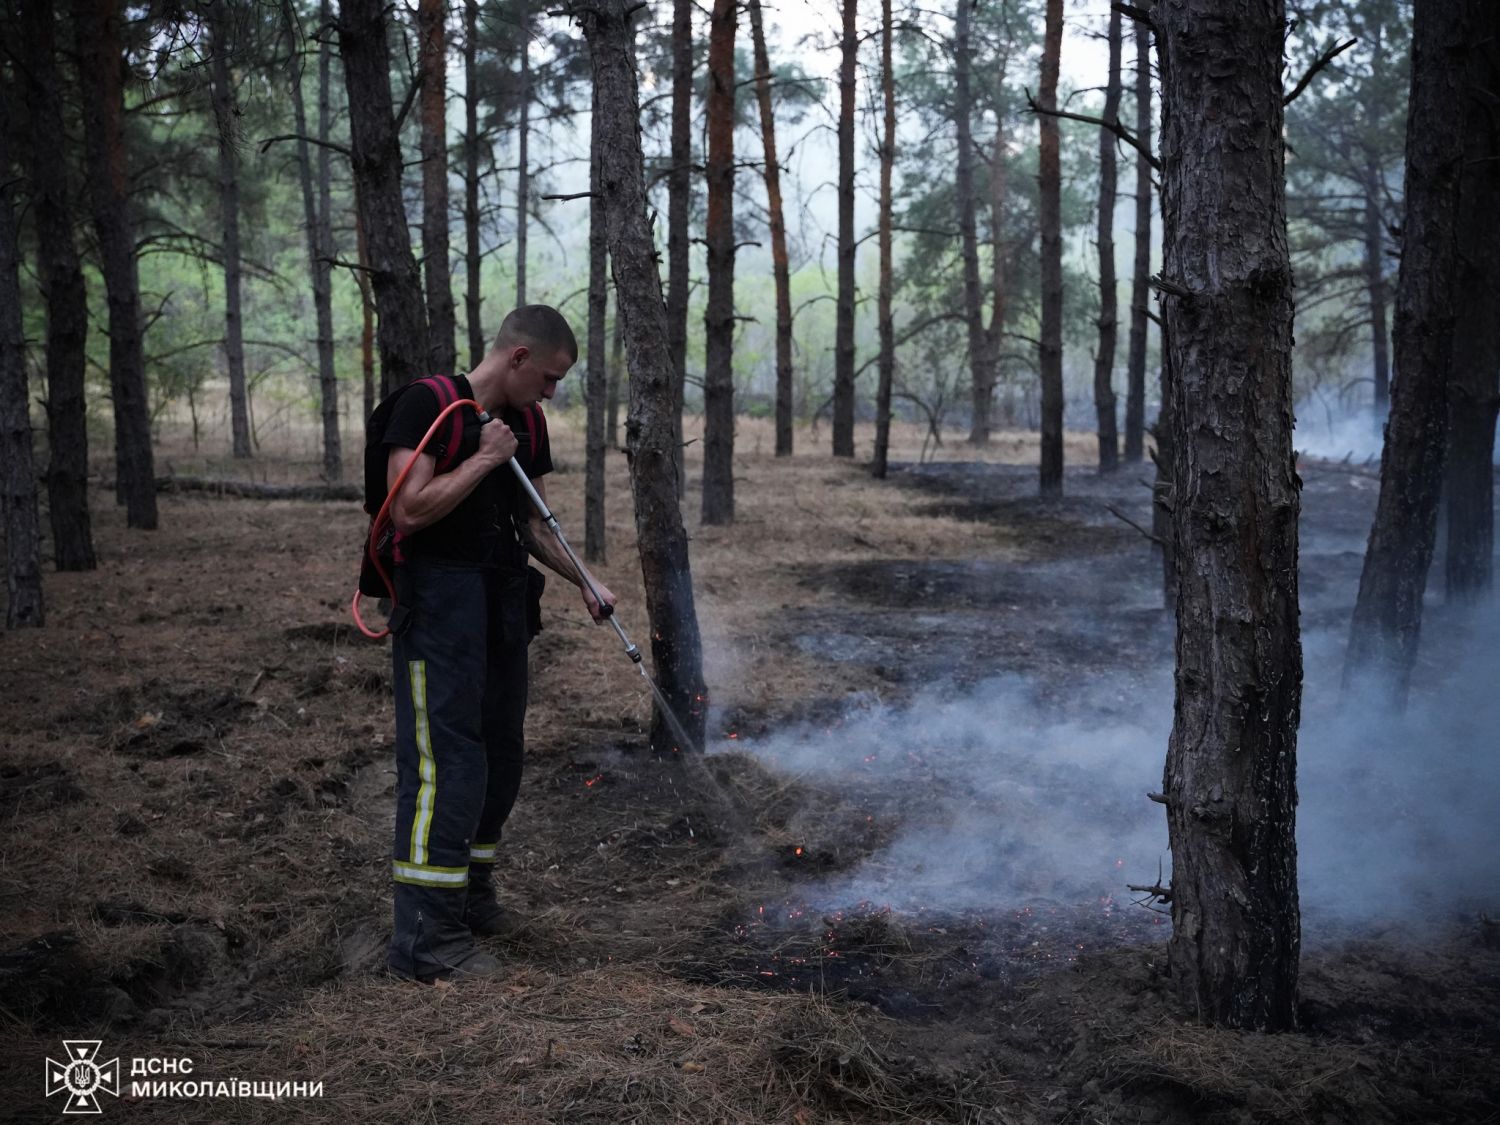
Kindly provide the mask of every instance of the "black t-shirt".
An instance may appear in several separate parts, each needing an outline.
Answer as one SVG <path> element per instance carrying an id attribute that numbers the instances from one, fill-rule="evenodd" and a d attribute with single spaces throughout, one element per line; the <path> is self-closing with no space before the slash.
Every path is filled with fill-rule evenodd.
<path id="1" fill-rule="evenodd" d="M 529 519 L 531 506 L 509 464 L 502 464 L 485 476 L 446 517 L 400 540 L 401 556 L 455 562 L 523 566 L 527 555 L 517 533 L 517 523 Z M 384 435 L 385 447 L 415 449 L 441 410 L 435 390 L 418 383 L 403 393 L 395 405 Z M 546 423 L 539 404 L 521 410 L 501 410 L 500 417 L 516 434 L 519 444 L 515 459 L 534 481 L 553 469 Z M 464 407 L 464 440 L 453 468 L 477 449 L 479 424 L 472 408 Z M 446 423 L 424 451 L 436 456 L 450 432 Z M 459 399 L 474 397 L 465 376 L 455 376 Z"/>

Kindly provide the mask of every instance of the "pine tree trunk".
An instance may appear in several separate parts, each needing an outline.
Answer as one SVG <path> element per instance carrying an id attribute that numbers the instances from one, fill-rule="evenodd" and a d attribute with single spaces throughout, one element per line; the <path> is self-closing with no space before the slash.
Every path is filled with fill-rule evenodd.
<path id="1" fill-rule="evenodd" d="M 72 209 L 67 182 L 67 162 L 59 152 L 64 132 L 60 75 L 57 68 L 53 0 L 26 0 L 22 6 L 23 32 L 27 42 L 29 66 L 17 68 L 29 121 L 29 167 L 39 286 L 46 311 L 46 356 L 48 448 L 47 493 L 54 562 L 59 571 L 93 570 L 96 565 L 88 500 L 88 444 L 85 390 L 87 310 L 85 282 L 74 238 Z"/>
<path id="2" fill-rule="evenodd" d="M 448 215 L 448 168 L 446 122 L 446 0 L 419 0 L 417 15 L 419 39 L 418 63 L 422 84 L 419 92 L 423 194 L 422 269 L 425 287 L 428 334 L 426 373 L 453 374 L 457 370 L 456 313 L 452 292 Z"/>
<path id="3" fill-rule="evenodd" d="M 876 424 L 872 472 L 877 479 L 886 479 L 888 470 L 895 358 L 893 310 L 892 225 L 893 194 L 892 183 L 896 135 L 893 56 L 894 29 L 891 0 L 882 0 L 881 19 L 881 84 L 883 112 L 879 181 L 878 245 L 879 259 L 878 320 L 879 347 Z"/>
<path id="4" fill-rule="evenodd" d="M 527 245 L 530 199 L 529 157 L 531 81 L 529 55 L 529 41 L 530 16 L 524 4 L 520 9 L 521 32 L 518 137 L 518 164 L 516 222 L 516 308 L 527 304 Z"/>
<path id="5" fill-rule="evenodd" d="M 1172 867 L 1170 969 L 1177 994 L 1189 1014 L 1210 1025 L 1271 1031 L 1295 1027 L 1300 934 L 1294 829 L 1296 741 L 1302 682 L 1297 583 L 1299 493 L 1292 446 L 1292 288 L 1286 231 L 1282 96 L 1284 0 L 1165 0 L 1154 8 L 1163 92 L 1162 177 L 1166 235 L 1163 274 L 1172 295 L 1163 300 L 1173 383 L 1174 535 L 1178 559 L 1176 703 L 1165 780 Z"/>
<path id="6" fill-rule="evenodd" d="M 667 302 L 668 338 L 673 374 L 674 455 L 679 492 L 685 488 L 682 418 L 685 398 L 690 272 L 689 218 L 691 209 L 693 44 L 692 39 L 692 0 L 674 0 L 672 31 L 672 111 L 670 165 L 668 176 L 668 279 Z"/>
<path id="7" fill-rule="evenodd" d="M 1039 197 L 1041 300 L 1039 360 L 1041 398 L 1040 489 L 1042 496 L 1055 496 L 1063 493 L 1063 426 L 1062 319 L 1063 309 L 1060 142 L 1058 122 L 1054 116 L 1039 113 Z M 1038 104 L 1045 110 L 1056 110 L 1063 20 L 1062 0 L 1046 0 L 1046 20 Z"/>
<path id="8" fill-rule="evenodd" d="M 1405 218 L 1394 327 L 1395 378 L 1381 471 L 1381 486 L 1352 620 L 1344 673 L 1346 690 L 1362 680 L 1396 708 L 1404 706 L 1419 641 L 1423 597 L 1435 543 L 1438 507 L 1444 471 L 1458 291 L 1458 214 L 1464 145 L 1467 69 L 1479 0 L 1421 0 L 1414 6 L 1411 85 L 1406 142 Z"/>
<path id="9" fill-rule="evenodd" d="M 621 385 L 625 376 L 623 319 L 619 309 L 619 297 L 616 293 L 606 404 L 606 446 L 611 449 L 619 448 L 619 430 L 618 425 Z"/>
<path id="10" fill-rule="evenodd" d="M 128 527 L 153 531 L 158 523 L 135 239 L 129 197 L 129 174 L 123 136 L 124 100 L 123 10 L 115 0 L 74 0 L 73 10 L 91 206 L 107 294 L 111 392 L 115 418 L 117 499 L 126 505 Z"/>
<path id="11" fill-rule="evenodd" d="M 840 81 L 840 109 L 838 125 L 838 246 L 834 381 L 832 415 L 832 452 L 835 457 L 854 457 L 855 372 L 855 277 L 856 245 L 854 233 L 855 171 L 854 162 L 854 126 L 858 37 L 856 21 L 857 0 L 843 0 Z"/>
<path id="12" fill-rule="evenodd" d="M 734 294 L 734 238 L 733 215 L 734 165 L 733 141 L 735 102 L 734 43 L 736 27 L 736 0 L 714 0 L 711 19 L 707 121 L 707 207 L 706 234 L 708 293 L 705 317 L 705 391 L 704 470 L 701 519 L 705 525 L 720 525 L 734 522 L 733 468 L 734 423 L 733 386 Z"/>
<path id="13" fill-rule="evenodd" d="M 606 326 L 608 295 L 607 276 L 606 225 L 600 180 L 601 152 L 610 139 L 603 131 L 604 111 L 599 104 L 595 87 L 591 111 L 589 229 L 588 337 L 585 398 L 586 402 L 585 499 L 585 557 L 588 562 L 604 563 L 606 555 L 605 515 L 605 429 L 607 401 Z"/>
<path id="14" fill-rule="evenodd" d="M 477 21 L 479 0 L 464 0 L 464 74 L 465 88 L 464 175 L 465 197 L 464 207 L 466 280 L 465 301 L 468 341 L 470 352 L 470 368 L 477 367 L 488 348 L 482 321 L 482 257 L 480 235 L 480 192 L 477 61 Z"/>
<path id="15" fill-rule="evenodd" d="M 1176 500 L 1173 477 L 1175 443 L 1173 439 L 1174 425 L 1173 395 L 1176 382 L 1172 376 L 1172 354 L 1168 341 L 1168 333 L 1164 324 L 1161 335 L 1161 401 L 1155 424 L 1150 430 L 1153 440 L 1152 458 L 1155 470 L 1152 486 L 1153 506 L 1152 532 L 1155 550 L 1160 563 L 1164 609 L 1172 609 L 1176 606 L 1179 585 L 1173 519 Z"/>
<path id="16" fill-rule="evenodd" d="M 339 19 L 339 37 L 349 103 L 351 154 L 360 224 L 368 262 L 368 276 L 378 317 L 378 339 L 381 373 L 381 396 L 426 373 L 427 328 L 420 272 L 412 251 L 402 192 L 402 159 L 392 104 L 384 6 L 381 0 L 342 0 Z"/>
<path id="17" fill-rule="evenodd" d="M 0 129 L 0 528 L 4 532 L 7 598 L 6 628 L 41 627 L 46 621 L 41 575 L 37 485 L 33 456 L 19 273 L 20 261 L 12 196 L 17 182 L 12 175 L 6 129 Z M 8 84 L 0 84 L 0 118 L 13 121 Z"/>
<path id="18" fill-rule="evenodd" d="M 1124 460 L 1131 464 L 1142 462 L 1144 456 L 1145 404 L 1150 261 L 1151 257 L 1152 189 L 1151 166 L 1145 154 L 1137 152 L 1136 160 L 1134 255 L 1130 329 L 1128 342 L 1127 395 L 1125 413 Z M 1150 30 L 1144 22 L 1137 22 L 1134 29 L 1136 53 L 1136 137 L 1148 152 L 1151 146 L 1152 124 L 1150 65 Z"/>
<path id="19" fill-rule="evenodd" d="M 1366 169 L 1364 220 L 1364 268 L 1371 314 L 1371 329 L 1374 411 L 1377 422 L 1382 427 L 1389 410 L 1390 386 L 1389 332 L 1387 322 L 1388 296 L 1384 270 L 1384 240 L 1381 198 L 1380 170 L 1372 159 Z"/>
<path id="20" fill-rule="evenodd" d="M 283 23 L 292 52 L 290 82 L 296 131 L 299 138 L 296 145 L 299 179 L 302 196 L 309 270 L 312 280 L 317 328 L 320 404 L 323 433 L 323 478 L 336 485 L 342 478 L 342 457 L 338 413 L 338 391 L 334 363 L 331 312 L 331 248 L 325 240 L 323 221 L 314 192 L 311 147 L 306 140 L 307 126 L 302 84 L 304 70 L 296 16 L 289 0 L 282 0 Z M 320 89 L 320 133 L 326 126 L 326 116 L 322 114 L 323 97 Z"/>
<path id="21" fill-rule="evenodd" d="M 964 297 L 964 313 L 967 331 L 972 398 L 971 428 L 968 440 L 971 445 L 988 445 L 994 374 L 989 364 L 982 305 L 974 182 L 974 149 L 970 123 L 972 113 L 971 76 L 970 11 L 973 0 L 955 0 L 954 69 L 955 90 L 953 112 L 957 135 L 955 170 L 955 195 L 960 233 Z"/>
<path id="22" fill-rule="evenodd" d="M 998 383 L 1001 378 L 1001 358 L 1007 302 L 1004 237 L 1004 216 L 1008 187 L 1008 171 L 1005 148 L 1005 121 L 1002 109 L 997 109 L 997 126 L 992 151 L 989 207 L 993 248 L 991 264 L 991 317 L 985 338 L 994 379 Z M 1002 406 L 1002 419 L 1005 426 L 1013 426 L 1015 421 L 1012 384 L 1007 380 L 1005 397 Z M 1003 80 L 1004 66 L 999 70 Z"/>
<path id="23" fill-rule="evenodd" d="M 764 157 L 764 178 L 766 187 L 776 304 L 775 456 L 790 456 L 793 451 L 793 329 L 790 287 L 789 264 L 771 90 L 771 74 L 764 33 L 760 0 L 749 0 L 758 104 Z"/>
<path id="24" fill-rule="evenodd" d="M 1449 452 L 1445 493 L 1447 509 L 1446 594 L 1450 603 L 1475 604 L 1490 592 L 1493 580 L 1494 526 L 1494 447 L 1497 411 L 1500 406 L 1500 221 L 1500 113 L 1476 93 L 1500 90 L 1500 9 L 1492 4 L 1481 11 L 1477 38 L 1483 45 L 1474 51 L 1465 114 L 1466 143 L 1459 223 L 1458 321 L 1454 349 Z"/>
<path id="25" fill-rule="evenodd" d="M 1119 462 L 1116 395 L 1112 384 L 1118 323 L 1116 270 L 1113 230 L 1117 179 L 1116 138 L 1109 130 L 1099 129 L 1100 180 L 1096 244 L 1099 257 L 1100 311 L 1098 321 L 1098 350 L 1095 357 L 1094 390 L 1097 420 L 1100 472 L 1114 472 Z M 1121 98 L 1121 64 L 1122 42 L 1121 12 L 1112 6 L 1108 26 L 1109 65 L 1103 119 L 1117 123 Z"/>
<path id="26" fill-rule="evenodd" d="M 224 348 L 228 372 L 233 457 L 248 458 L 252 455 L 243 343 L 241 282 L 242 278 L 239 219 L 239 167 L 237 110 L 229 73 L 229 55 L 232 49 L 223 12 L 211 17 L 212 51 L 210 60 L 211 94 L 218 139 L 218 179 L 225 291 L 225 331 Z"/>
<path id="27" fill-rule="evenodd" d="M 364 417 L 367 422 L 376 405 L 375 350 L 375 307 L 369 273 L 369 258 L 362 226 L 358 220 L 358 191 L 356 186 L 356 245 L 358 270 L 354 271 L 356 282 L 360 292 L 361 316 L 361 370 Z"/>
<path id="28" fill-rule="evenodd" d="M 610 257 L 631 376 L 627 438 L 639 549 L 651 630 L 651 648 L 658 686 L 696 744 L 701 746 L 708 698 L 702 672 L 702 647 L 695 607 L 687 540 L 678 503 L 672 407 L 672 368 L 666 317 L 644 185 L 644 163 L 639 138 L 639 97 L 633 50 L 634 32 L 625 13 L 629 0 L 600 0 L 578 16 L 589 44 L 596 94 L 608 117 L 603 126 L 613 141 L 603 149 L 601 176 Z M 678 748 L 669 726 L 657 711 L 652 725 L 651 744 L 656 753 L 667 754 Z"/>
<path id="29" fill-rule="evenodd" d="M 321 299 L 316 274 L 314 283 L 324 435 L 325 478 L 332 484 L 341 481 L 343 476 L 339 389 L 334 359 L 335 343 L 331 306 L 331 295 L 335 244 L 332 231 L 331 178 L 331 151 L 328 146 L 332 118 L 331 51 L 327 33 L 333 22 L 330 0 L 319 0 L 318 144 L 316 154 L 317 194 L 317 244 L 323 267 Z"/>

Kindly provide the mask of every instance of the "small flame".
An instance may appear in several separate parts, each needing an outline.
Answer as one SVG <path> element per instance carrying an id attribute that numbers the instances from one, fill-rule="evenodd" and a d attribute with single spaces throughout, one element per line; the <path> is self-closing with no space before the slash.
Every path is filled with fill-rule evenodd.
<path id="1" fill-rule="evenodd" d="M 795 855 L 799 856 L 803 855 L 803 849 L 800 845 L 795 848 Z"/>

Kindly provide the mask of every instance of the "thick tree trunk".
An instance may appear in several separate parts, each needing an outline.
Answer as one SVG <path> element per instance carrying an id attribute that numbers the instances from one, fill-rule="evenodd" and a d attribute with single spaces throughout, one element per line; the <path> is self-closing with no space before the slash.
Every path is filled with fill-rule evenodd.
<path id="1" fill-rule="evenodd" d="M 613 449 L 619 448 L 619 430 L 618 425 L 621 385 L 625 376 L 624 345 L 624 321 L 619 308 L 619 297 L 616 293 L 606 404 L 606 447 Z"/>
<path id="2" fill-rule="evenodd" d="M 608 297 L 607 273 L 606 224 L 600 181 L 601 152 L 610 139 L 603 129 L 605 110 L 599 105 L 597 86 L 593 92 L 591 111 L 589 228 L 588 238 L 589 266 L 586 389 L 585 512 L 585 557 L 588 562 L 603 563 L 606 557 L 605 511 L 605 428 L 607 403 L 606 324 Z"/>
<path id="3" fill-rule="evenodd" d="M 88 445 L 85 392 L 87 310 L 85 283 L 74 239 L 72 208 L 67 181 L 67 161 L 59 158 L 60 139 L 65 138 L 54 29 L 55 14 L 52 0 L 26 0 L 21 9 L 29 65 L 17 68 L 29 122 L 29 175 L 36 237 L 38 283 L 46 311 L 47 418 L 49 455 L 47 489 L 54 562 L 59 571 L 93 570 L 96 565 L 88 500 Z"/>
<path id="4" fill-rule="evenodd" d="M 425 286 L 428 333 L 426 373 L 452 374 L 457 370 L 456 314 L 452 291 L 448 214 L 448 168 L 446 122 L 446 0 L 419 0 L 417 14 L 419 40 L 418 63 L 422 84 L 419 90 L 423 195 L 422 270 Z"/>
<path id="5" fill-rule="evenodd" d="M 323 478 L 333 484 L 342 480 L 342 458 L 338 411 L 338 393 L 334 362 L 331 313 L 331 247 L 326 237 L 320 206 L 314 192 L 311 147 L 304 138 L 307 134 L 306 114 L 302 90 L 303 58 L 295 13 L 289 0 L 283 0 L 282 15 L 292 55 L 290 81 L 296 130 L 299 180 L 302 196 L 309 270 L 312 280 L 317 329 L 320 405 L 323 433 Z M 328 121 L 323 113 L 323 92 L 319 89 L 320 139 Z M 320 81 L 324 78 L 320 61 Z"/>
<path id="6" fill-rule="evenodd" d="M 634 33 L 625 14 L 629 0 L 599 0 L 578 15 L 590 47 L 596 94 L 607 115 L 604 127 L 613 141 L 602 150 L 601 177 L 613 279 L 622 317 L 631 379 L 627 437 L 638 540 L 652 640 L 651 647 L 659 688 L 695 743 L 701 746 L 708 698 L 702 672 L 702 647 L 695 607 L 687 540 L 678 503 L 672 407 L 672 368 L 665 311 L 645 195 L 643 157 L 639 139 L 639 98 L 633 48 Z M 652 724 L 651 745 L 657 753 L 671 753 L 680 748 L 659 710 Z"/>
<path id="7" fill-rule="evenodd" d="M 1039 114 L 1039 196 L 1041 303 L 1039 362 L 1041 398 L 1040 489 L 1042 496 L 1062 495 L 1064 451 L 1063 444 L 1062 319 L 1063 309 L 1060 142 L 1058 119 L 1047 113 Z M 1056 110 L 1063 20 L 1062 0 L 1046 0 L 1046 20 L 1038 105 L 1045 110 Z"/>
<path id="8" fill-rule="evenodd" d="M 1181 565 L 1177 615 L 1176 705 L 1164 781 L 1173 864 L 1169 965 L 1177 994 L 1189 1013 L 1212 1026 L 1272 1030 L 1295 1026 L 1300 935 L 1294 828 L 1296 743 L 1302 682 L 1297 589 L 1299 486 L 1293 467 L 1291 374 L 1292 290 L 1286 230 L 1281 67 L 1284 27 L 1283 0 L 1166 0 L 1153 9 L 1160 53 L 1163 97 L 1164 276 L 1172 294 L 1163 303 L 1173 378 L 1174 536 Z"/>
<path id="9" fill-rule="evenodd" d="M 129 175 L 123 137 L 124 115 L 123 81 L 126 69 L 123 51 L 123 10 L 115 0 L 74 0 L 74 21 L 91 205 L 107 293 L 111 391 L 115 418 L 117 497 L 127 508 L 127 527 L 154 530 L 158 521 L 143 345 L 143 333 L 134 231 L 129 199 Z"/>
<path id="10" fill-rule="evenodd" d="M 1116 395 L 1112 383 L 1118 324 L 1118 304 L 1113 230 L 1117 180 L 1116 137 L 1108 129 L 1099 129 L 1100 179 L 1096 244 L 1099 257 L 1100 311 L 1098 321 L 1098 349 L 1095 357 L 1094 392 L 1097 420 L 1100 472 L 1115 471 L 1119 462 Z M 1117 123 L 1121 98 L 1121 64 L 1122 32 L 1120 11 L 1112 6 L 1108 26 L 1109 65 L 1103 120 Z"/>
<path id="11" fill-rule="evenodd" d="M 776 305 L 775 453 L 779 458 L 793 453 L 793 331 L 788 253 L 771 90 L 771 74 L 764 32 L 760 0 L 749 0 L 758 104 L 764 157 L 764 178 L 766 187 Z"/>
<path id="12" fill-rule="evenodd" d="M 0 128 L 0 525 L 5 539 L 5 573 L 7 597 L 6 628 L 41 627 L 46 621 L 41 575 L 37 485 L 33 456 L 19 273 L 20 263 L 12 195 L 17 182 L 12 177 L 6 131 Z M 7 87 L 0 83 L 0 117 L 13 121 Z"/>
<path id="13" fill-rule="evenodd" d="M 239 220 L 239 159 L 238 114 L 229 72 L 229 55 L 232 50 L 224 12 L 211 17 L 212 51 L 210 61 L 211 95 L 218 140 L 218 179 L 225 290 L 225 329 L 224 348 L 228 373 L 233 457 L 249 458 L 252 454 L 245 369 L 242 318 L 242 273 Z"/>
<path id="14" fill-rule="evenodd" d="M 953 112 L 956 129 L 955 193 L 960 231 L 965 317 L 967 332 L 972 398 L 972 417 L 968 443 L 981 446 L 989 442 L 994 373 L 990 365 L 983 317 L 974 182 L 974 149 L 970 123 L 972 113 L 970 19 L 971 0 L 955 0 L 954 71 L 955 90 Z"/>
<path id="15" fill-rule="evenodd" d="M 731 524 L 734 516 L 733 465 L 734 428 L 733 381 L 734 299 L 734 238 L 733 215 L 734 164 L 733 140 L 735 104 L 734 42 L 736 27 L 736 0 L 714 0 L 711 18 L 707 120 L 707 209 L 706 232 L 708 295 L 705 316 L 705 391 L 704 470 L 701 518 L 705 525 Z"/>
<path id="16" fill-rule="evenodd" d="M 361 230 L 368 262 L 368 275 L 377 312 L 382 398 L 400 385 L 426 374 L 427 329 L 420 273 L 412 250 L 402 193 L 402 159 L 392 104 L 384 6 L 381 0 L 342 0 L 339 19 L 339 37 L 350 111 L 351 154 Z"/>
<path id="17" fill-rule="evenodd" d="M 465 114 L 464 145 L 465 305 L 471 369 L 480 363 L 488 348 L 482 321 L 482 257 L 480 235 L 480 192 L 477 59 L 477 21 L 479 0 L 464 0 L 464 50 Z"/>
<path id="18" fill-rule="evenodd" d="M 1445 494 L 1447 507 L 1446 595 L 1450 603 L 1475 603 L 1488 594 L 1492 587 L 1494 542 L 1494 449 L 1497 409 L 1500 405 L 1500 221 L 1500 111 L 1481 93 L 1500 91 L 1500 9 L 1492 4 L 1482 10 L 1470 72 L 1470 84 L 1465 111 L 1466 144 L 1459 224 L 1458 320 L 1454 346 L 1450 438 Z"/>
<path id="19" fill-rule="evenodd" d="M 531 82 L 529 55 L 530 16 L 524 4 L 519 10 L 521 25 L 520 72 L 518 94 L 519 99 L 518 140 L 518 165 L 516 217 L 516 308 L 527 304 L 527 245 L 530 199 L 529 158 Z"/>
<path id="20" fill-rule="evenodd" d="M 832 452 L 837 458 L 854 456 L 855 372 L 855 278 L 856 244 L 854 232 L 855 169 L 854 164 L 854 126 L 858 37 L 856 21 L 857 0 L 843 0 L 840 81 L 840 110 L 838 124 L 838 251 L 835 345 L 835 365 L 832 412 Z"/>
<path id="21" fill-rule="evenodd" d="M 1150 162 L 1142 151 L 1136 153 L 1136 163 L 1134 258 L 1127 368 L 1127 394 L 1125 412 L 1124 461 L 1132 464 L 1141 462 L 1144 456 L 1145 404 L 1150 259 L 1151 255 L 1152 183 Z M 1136 135 L 1145 150 L 1150 151 L 1152 130 L 1150 63 L 1150 30 L 1144 22 L 1138 22 L 1134 29 L 1136 54 Z"/>
<path id="22" fill-rule="evenodd" d="M 1405 219 L 1394 328 L 1395 378 L 1381 471 L 1381 486 L 1353 616 L 1344 672 L 1346 689 L 1362 681 L 1396 707 L 1404 706 L 1420 634 L 1423 596 L 1433 553 L 1446 450 L 1459 269 L 1457 226 L 1464 145 L 1467 69 L 1479 0 L 1419 0 L 1414 9 L 1411 85 L 1406 142 Z"/>
<path id="23" fill-rule="evenodd" d="M 885 479 L 888 469 L 895 357 L 893 310 L 892 215 L 893 203 L 892 180 L 896 135 L 893 55 L 894 29 L 891 0 L 881 0 L 881 83 L 883 114 L 880 154 L 878 231 L 879 257 L 878 320 L 879 347 L 876 425 L 872 472 L 877 479 Z"/>
<path id="24" fill-rule="evenodd" d="M 1384 270 L 1384 239 L 1379 166 L 1372 160 L 1366 170 L 1364 221 L 1364 267 L 1371 313 L 1371 337 L 1373 361 L 1373 391 L 1375 416 L 1381 426 L 1389 411 L 1390 383 L 1389 334 L 1387 320 L 1388 296 Z"/>
<path id="25" fill-rule="evenodd" d="M 682 418 L 686 384 L 687 327 L 690 283 L 690 255 L 689 222 L 692 186 L 692 83 L 693 73 L 692 0 L 674 0 L 672 30 L 672 110 L 670 164 L 668 175 L 668 278 L 667 301 L 668 344 L 672 363 L 674 461 L 679 493 L 685 488 Z"/>

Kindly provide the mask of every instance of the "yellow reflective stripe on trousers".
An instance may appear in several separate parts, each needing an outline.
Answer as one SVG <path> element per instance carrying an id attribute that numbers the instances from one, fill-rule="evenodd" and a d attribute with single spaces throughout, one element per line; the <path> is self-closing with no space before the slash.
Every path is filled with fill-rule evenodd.
<path id="1" fill-rule="evenodd" d="M 395 860 L 392 866 L 394 879 L 398 882 L 428 886 L 449 887 L 464 887 L 468 880 L 468 867 L 456 868 L 414 864 Z"/>
<path id="2" fill-rule="evenodd" d="M 418 753 L 419 788 L 416 799 L 409 854 L 411 866 L 424 867 L 427 859 L 428 842 L 435 800 L 436 770 L 431 744 L 427 705 L 425 660 L 415 660 L 408 663 L 409 681 L 414 714 L 415 737 Z"/>
<path id="3" fill-rule="evenodd" d="M 492 864 L 496 862 L 498 844 L 473 844 L 470 849 L 469 856 L 471 863 L 481 863 Z"/>

